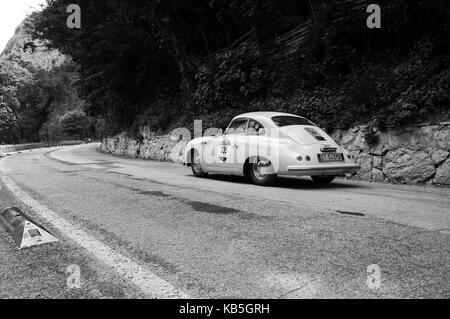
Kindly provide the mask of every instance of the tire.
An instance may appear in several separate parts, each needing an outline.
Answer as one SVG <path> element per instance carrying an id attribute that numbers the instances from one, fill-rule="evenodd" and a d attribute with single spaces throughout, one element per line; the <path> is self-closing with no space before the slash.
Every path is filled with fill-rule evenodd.
<path id="1" fill-rule="evenodd" d="M 192 152 L 191 159 L 191 168 L 194 176 L 199 177 L 204 177 L 208 175 L 208 174 L 203 171 L 201 165 L 202 167 L 199 154 L 197 150 L 195 150 Z"/>
<path id="2" fill-rule="evenodd" d="M 249 169 L 249 175 L 251 180 L 255 185 L 262 186 L 268 186 L 272 184 L 276 179 L 277 175 L 275 174 L 262 174 L 260 171 L 261 167 L 260 167 L 255 163 L 251 163 Z"/>
<path id="3" fill-rule="evenodd" d="M 335 176 L 311 176 L 312 179 L 316 184 L 321 185 L 326 185 L 331 183 L 335 178 Z"/>

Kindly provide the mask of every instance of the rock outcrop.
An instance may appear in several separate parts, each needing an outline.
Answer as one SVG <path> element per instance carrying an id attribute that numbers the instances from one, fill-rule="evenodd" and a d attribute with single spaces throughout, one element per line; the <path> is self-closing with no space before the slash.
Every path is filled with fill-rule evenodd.
<path id="1" fill-rule="evenodd" d="M 437 168 L 435 177 L 434 178 L 433 182 L 437 184 L 446 185 L 450 185 L 450 158 Z"/>

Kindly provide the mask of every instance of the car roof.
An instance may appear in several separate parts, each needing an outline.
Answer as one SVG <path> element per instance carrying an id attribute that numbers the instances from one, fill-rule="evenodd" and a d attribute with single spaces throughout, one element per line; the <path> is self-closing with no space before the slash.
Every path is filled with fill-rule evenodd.
<path id="1" fill-rule="evenodd" d="M 258 121 L 262 122 L 261 124 L 265 125 L 269 124 L 272 126 L 276 127 L 276 126 L 271 119 L 272 117 L 277 116 L 292 116 L 299 117 L 303 118 L 303 117 L 293 114 L 286 113 L 280 112 L 260 111 L 256 112 L 250 112 L 241 114 L 233 118 L 234 121 L 234 119 L 243 118 L 251 118 Z"/>

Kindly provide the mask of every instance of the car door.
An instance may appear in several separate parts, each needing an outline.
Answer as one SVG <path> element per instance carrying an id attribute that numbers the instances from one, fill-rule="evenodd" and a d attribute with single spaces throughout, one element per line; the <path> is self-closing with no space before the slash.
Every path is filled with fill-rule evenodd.
<path id="1" fill-rule="evenodd" d="M 238 164 L 239 152 L 244 150 L 243 143 L 246 135 L 248 120 L 247 118 L 237 118 L 232 121 L 226 130 L 224 134 L 217 139 L 215 147 L 215 170 L 219 172 L 232 174 L 234 173 L 238 173 Z"/>
<path id="2" fill-rule="evenodd" d="M 248 158 L 252 158 L 256 157 L 260 154 L 261 140 L 264 134 L 265 130 L 263 125 L 259 122 L 249 117 L 248 121 L 246 133 L 244 136 L 240 136 L 236 137 L 235 144 L 239 146 L 240 151 L 238 155 L 237 166 L 238 164 L 238 170 L 243 171 L 243 166 Z"/>

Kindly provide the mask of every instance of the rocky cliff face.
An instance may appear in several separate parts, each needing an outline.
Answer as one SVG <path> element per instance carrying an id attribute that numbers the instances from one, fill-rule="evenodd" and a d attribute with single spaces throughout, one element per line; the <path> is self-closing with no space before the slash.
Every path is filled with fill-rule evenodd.
<path id="1" fill-rule="evenodd" d="M 29 18 L 25 18 L 22 22 L 16 29 L 14 35 L 8 42 L 0 55 L 0 61 L 7 60 L 11 57 L 17 56 L 23 61 L 29 63 L 35 67 L 48 70 L 55 66 L 61 65 L 67 58 L 67 57 L 63 55 L 57 50 L 49 50 L 42 41 L 37 40 L 33 40 L 28 30 L 31 26 L 32 22 Z"/>
<path id="2" fill-rule="evenodd" d="M 393 129 L 385 131 L 368 132 L 369 126 L 360 126 L 345 130 L 337 130 L 331 135 L 335 140 L 356 156 L 361 169 L 353 178 L 377 182 L 387 182 L 411 184 L 425 184 L 450 185 L 450 123 L 443 123 L 439 125 L 426 125 Z M 101 151 L 108 153 L 135 158 L 181 163 L 184 149 L 186 143 L 167 136 L 154 136 L 149 129 L 142 129 L 143 141 L 139 142 L 125 134 L 122 134 L 104 139 L 101 146 Z"/>

